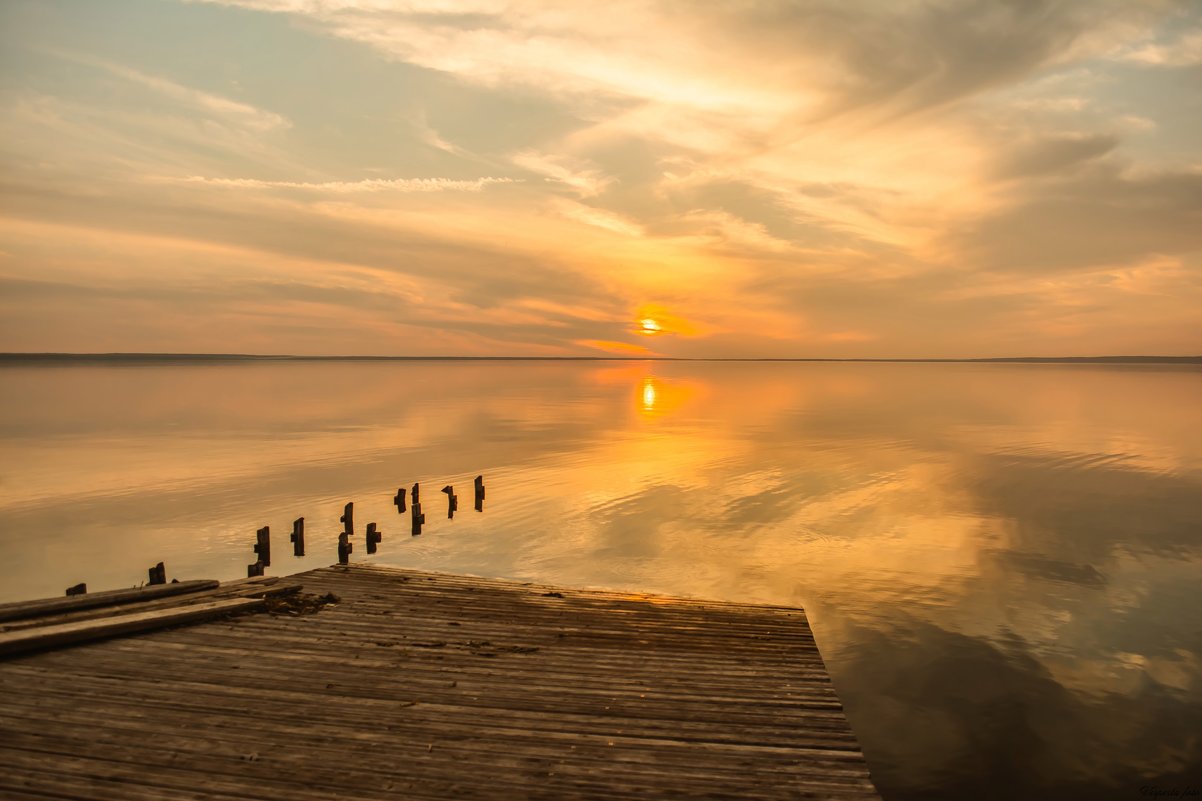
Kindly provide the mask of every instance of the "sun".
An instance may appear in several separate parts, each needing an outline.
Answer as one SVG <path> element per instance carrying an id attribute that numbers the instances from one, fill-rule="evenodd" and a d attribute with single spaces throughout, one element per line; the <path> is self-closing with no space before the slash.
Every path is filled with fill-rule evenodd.
<path id="1" fill-rule="evenodd" d="M 659 333 L 662 331 L 660 324 L 655 320 L 651 318 L 642 318 L 639 323 L 639 331 L 644 334 L 651 335 Z"/>

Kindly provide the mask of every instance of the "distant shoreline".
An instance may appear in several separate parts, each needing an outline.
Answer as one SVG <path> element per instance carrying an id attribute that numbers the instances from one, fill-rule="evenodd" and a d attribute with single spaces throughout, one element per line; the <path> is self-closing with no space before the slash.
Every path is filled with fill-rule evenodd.
<path id="1" fill-rule="evenodd" d="M 1008 363 L 1031 364 L 1202 364 L 1202 356 L 1106 356 L 950 358 L 875 358 L 693 357 L 573 356 L 332 356 L 179 353 L 0 353 L 0 364 L 61 363 L 80 363 L 144 364 L 172 362 L 218 363 L 280 361 L 294 362 L 449 361 L 609 362 L 645 361 L 650 362 L 754 362 L 839 363 Z"/>

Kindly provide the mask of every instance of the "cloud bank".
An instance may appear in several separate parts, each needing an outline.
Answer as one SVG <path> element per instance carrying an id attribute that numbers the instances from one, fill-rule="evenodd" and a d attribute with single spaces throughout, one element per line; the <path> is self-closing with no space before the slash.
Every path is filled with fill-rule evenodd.
<path id="1" fill-rule="evenodd" d="M 876 2 L 616 2 L 602 15 L 577 3 L 528 0 L 389 2 L 382 0 L 203 0 L 171 3 L 118 0 L 107 15 L 79 2 L 16 0 L 4 10 L 9 67 L 0 83 L 2 279 L 21 287 L 22 301 L 3 301 L 0 350 L 147 350 L 151 341 L 176 350 L 469 355 L 633 353 L 692 356 L 969 356 L 1128 353 L 1193 354 L 1202 350 L 1202 132 L 1202 12 L 1191 2 L 1094 0 Z M 644 337 L 633 322 L 648 307 L 683 323 L 664 336 Z"/>

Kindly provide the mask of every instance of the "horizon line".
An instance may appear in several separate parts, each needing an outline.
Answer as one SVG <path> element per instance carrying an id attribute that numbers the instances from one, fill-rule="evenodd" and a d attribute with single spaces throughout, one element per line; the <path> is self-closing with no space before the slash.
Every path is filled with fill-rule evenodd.
<path id="1" fill-rule="evenodd" d="M 1202 355 L 1183 356 L 1143 355 L 1062 356 L 1048 357 L 1020 356 L 994 357 L 732 357 L 692 357 L 615 355 L 545 356 L 474 356 L 452 355 L 428 356 L 402 355 L 333 355 L 122 352 L 0 352 L 0 361 L 19 362 L 42 361 L 79 361 L 140 362 L 177 360 L 182 361 L 494 361 L 638 361 L 663 362 L 776 362 L 886 363 L 1112 363 L 1202 363 Z"/>

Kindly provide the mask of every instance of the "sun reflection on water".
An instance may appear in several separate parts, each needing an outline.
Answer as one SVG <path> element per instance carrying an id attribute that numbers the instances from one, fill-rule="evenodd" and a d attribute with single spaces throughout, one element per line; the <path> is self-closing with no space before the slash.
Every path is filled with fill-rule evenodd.
<path id="1" fill-rule="evenodd" d="M 657 399 L 657 392 L 654 379 L 646 376 L 643 380 L 641 398 L 642 411 L 647 412 L 654 412 Z"/>

